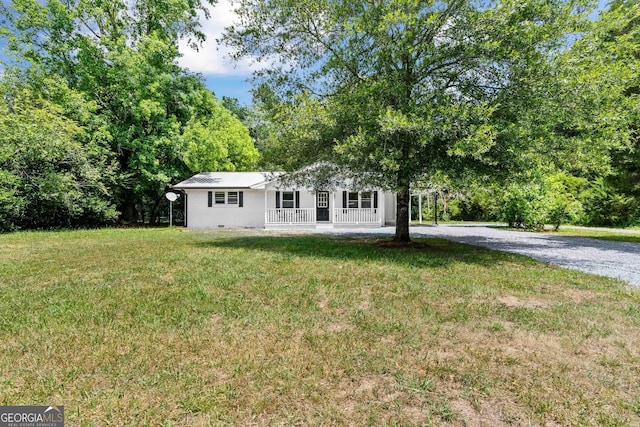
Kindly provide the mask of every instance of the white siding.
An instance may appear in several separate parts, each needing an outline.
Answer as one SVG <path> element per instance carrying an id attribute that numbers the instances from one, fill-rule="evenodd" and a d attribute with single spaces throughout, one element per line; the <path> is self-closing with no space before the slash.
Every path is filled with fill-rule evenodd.
<path id="1" fill-rule="evenodd" d="M 188 196 L 187 223 L 188 228 L 239 228 L 243 227 L 260 228 L 265 227 L 265 189 L 256 190 L 220 189 L 184 189 Z M 391 193 L 386 193 L 378 190 L 378 208 L 384 224 L 395 224 L 395 195 Z M 215 191 L 223 192 L 238 191 L 243 191 L 243 207 L 241 208 L 237 205 L 215 205 Z M 310 209 L 316 206 L 315 193 L 300 189 L 300 209 Z M 342 208 L 342 189 L 338 189 L 335 193 L 329 193 L 330 207 L 330 219 L 333 220 L 333 209 Z M 275 209 L 276 190 L 274 186 L 269 186 L 266 192 L 266 209 Z M 213 206 L 208 208 L 208 191 L 212 191 L 214 196 Z M 283 189 L 279 191 L 295 191 L 295 189 Z"/>
<path id="2" fill-rule="evenodd" d="M 206 228 L 229 227 L 233 228 L 246 227 L 253 227 L 260 228 L 264 227 L 264 190 L 253 190 L 221 189 L 205 190 L 185 190 L 188 196 L 187 219 L 187 226 L 190 228 Z M 238 207 L 238 205 L 215 205 L 215 199 L 212 207 L 208 207 L 208 191 L 222 191 L 226 192 L 231 191 L 243 191 L 243 207 Z"/>

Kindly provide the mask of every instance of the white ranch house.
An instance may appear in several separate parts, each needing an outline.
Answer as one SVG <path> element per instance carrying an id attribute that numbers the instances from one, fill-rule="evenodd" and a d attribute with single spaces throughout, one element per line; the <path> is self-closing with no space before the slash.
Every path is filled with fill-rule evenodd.
<path id="1" fill-rule="evenodd" d="M 196 175 L 174 186 L 175 190 L 181 190 L 185 196 L 185 226 L 189 228 L 247 227 L 254 228 L 314 228 L 318 226 L 365 226 L 378 227 L 395 224 L 395 195 L 375 188 L 363 191 L 354 191 L 346 188 L 333 191 L 326 191 L 319 189 L 295 188 L 281 185 L 276 175 L 265 172 L 204 172 Z"/>

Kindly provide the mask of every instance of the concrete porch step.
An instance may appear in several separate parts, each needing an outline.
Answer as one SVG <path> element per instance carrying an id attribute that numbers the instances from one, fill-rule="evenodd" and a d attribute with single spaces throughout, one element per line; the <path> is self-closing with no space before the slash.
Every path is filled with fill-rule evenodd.
<path id="1" fill-rule="evenodd" d="M 333 224 L 329 223 L 327 224 L 316 224 L 316 230 L 321 231 L 330 231 L 334 229 Z"/>

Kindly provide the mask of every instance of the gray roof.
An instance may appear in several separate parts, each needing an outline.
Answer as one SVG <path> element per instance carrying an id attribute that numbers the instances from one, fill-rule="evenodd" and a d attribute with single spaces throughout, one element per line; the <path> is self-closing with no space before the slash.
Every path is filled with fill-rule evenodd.
<path id="1" fill-rule="evenodd" d="M 261 186 L 274 179 L 279 173 L 267 172 L 204 172 L 196 175 L 173 186 L 173 188 L 180 189 L 194 189 L 237 188 L 256 188 Z"/>

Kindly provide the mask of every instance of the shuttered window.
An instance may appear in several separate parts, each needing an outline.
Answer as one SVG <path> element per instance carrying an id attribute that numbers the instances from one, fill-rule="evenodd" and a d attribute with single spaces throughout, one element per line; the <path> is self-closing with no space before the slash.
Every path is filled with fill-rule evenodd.
<path id="1" fill-rule="evenodd" d="M 238 204 L 238 192 L 234 192 L 236 191 L 232 192 L 228 192 L 227 195 L 227 204 L 231 205 L 235 205 Z"/>
<path id="2" fill-rule="evenodd" d="M 292 191 L 283 191 L 282 194 L 282 207 L 285 208 L 294 208 L 294 192 Z"/>
<path id="3" fill-rule="evenodd" d="M 366 209 L 370 209 L 372 206 L 372 198 L 371 192 L 362 192 L 361 195 L 361 208 Z"/>
<path id="4" fill-rule="evenodd" d="M 370 208 L 378 209 L 378 191 L 351 192 L 343 191 L 342 198 L 343 203 L 342 204 L 343 208 L 358 209 L 372 209 Z"/>
<path id="5" fill-rule="evenodd" d="M 356 210 L 359 206 L 358 201 L 358 193 L 356 192 L 349 192 L 348 195 L 348 208 L 356 208 Z"/>
<path id="6" fill-rule="evenodd" d="M 242 191 L 216 192 L 208 191 L 207 195 L 207 199 L 208 207 L 213 207 L 215 203 L 215 205 L 220 207 L 224 206 L 235 207 L 243 207 L 244 203 L 243 193 Z"/>

